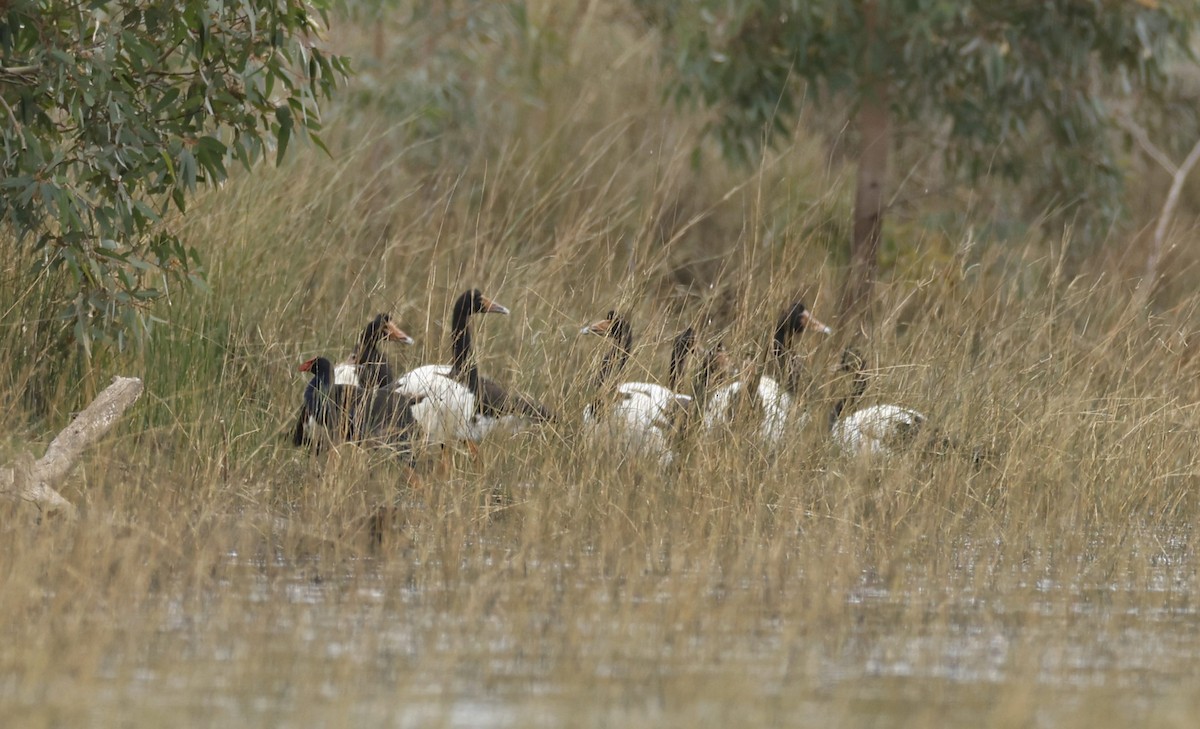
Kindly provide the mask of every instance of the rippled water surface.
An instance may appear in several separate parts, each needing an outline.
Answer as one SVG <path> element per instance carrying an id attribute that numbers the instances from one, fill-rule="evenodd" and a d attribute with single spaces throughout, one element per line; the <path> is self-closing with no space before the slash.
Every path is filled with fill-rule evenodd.
<path id="1" fill-rule="evenodd" d="M 582 554 L 540 561 L 505 552 L 502 545 L 468 547 L 453 571 L 397 558 L 316 558 L 291 563 L 275 557 L 230 555 L 217 587 L 194 592 L 163 589 L 139 614 L 110 616 L 120 627 L 85 666 L 65 666 L 38 686 L 10 675 L 5 703 L 32 725 L 70 725 L 74 719 L 139 725 L 390 726 L 498 726 L 825 725 L 834 720 L 869 725 L 1060 725 L 1077 721 L 1129 725 L 1152 716 L 1154 725 L 1189 725 L 1200 677 L 1200 627 L 1195 602 L 1195 565 L 1189 531 L 1148 533 L 1114 559 L 1092 562 L 1088 552 L 1065 555 L 1030 546 L 1020 561 L 994 561 L 996 543 L 963 541 L 947 551 L 952 560 L 926 560 L 920 555 L 860 570 L 842 586 L 822 590 L 797 563 L 792 574 L 727 577 L 720 568 L 657 568 L 652 564 L 636 576 L 610 574 L 601 558 Z"/>

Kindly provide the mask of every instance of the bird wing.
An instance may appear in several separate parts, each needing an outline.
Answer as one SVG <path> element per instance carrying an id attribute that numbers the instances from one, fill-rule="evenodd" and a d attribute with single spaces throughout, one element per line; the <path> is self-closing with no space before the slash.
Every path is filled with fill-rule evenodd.
<path id="1" fill-rule="evenodd" d="M 359 369 L 357 365 L 344 362 L 335 366 L 334 371 L 333 383 L 336 385 L 359 386 Z"/>
<path id="2" fill-rule="evenodd" d="M 480 377 L 480 400 L 477 411 L 486 417 L 498 418 L 508 415 L 514 415 L 536 422 L 548 422 L 555 419 L 552 412 L 529 396 L 522 393 L 510 390 L 489 377 Z"/>
<path id="3" fill-rule="evenodd" d="M 412 413 L 420 428 L 427 444 L 451 443 L 469 438 L 468 428 L 475 409 L 475 397 L 466 386 L 450 378 L 450 365 L 425 365 L 409 372 L 399 378 L 392 390 L 397 393 L 422 399 L 411 406 Z"/>

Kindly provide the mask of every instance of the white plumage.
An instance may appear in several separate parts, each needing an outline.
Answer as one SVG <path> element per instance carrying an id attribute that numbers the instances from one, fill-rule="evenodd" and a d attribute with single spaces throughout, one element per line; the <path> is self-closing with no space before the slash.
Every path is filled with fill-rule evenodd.
<path id="1" fill-rule="evenodd" d="M 452 378 L 450 365 L 424 365 L 408 372 L 399 378 L 393 387 L 396 392 L 411 396 L 423 396 L 422 401 L 412 407 L 413 416 L 421 428 L 424 445 L 450 444 L 464 440 L 478 440 L 470 437 L 470 427 L 475 408 L 475 396 L 467 386 Z"/>
<path id="2" fill-rule="evenodd" d="M 896 405 L 875 405 L 864 408 L 834 422 L 831 433 L 834 443 L 847 454 L 889 455 L 898 446 L 911 441 L 925 421 L 925 417 L 916 410 Z"/>
<path id="3" fill-rule="evenodd" d="M 594 431 L 604 431 L 640 452 L 656 456 L 665 463 L 672 459 L 670 432 L 672 428 L 676 412 L 688 405 L 692 398 L 653 383 L 637 382 L 626 382 L 617 386 L 615 401 L 607 404 L 598 415 L 596 404 L 585 407 L 583 417 L 584 423 Z"/>
<path id="4" fill-rule="evenodd" d="M 357 364 L 350 362 L 343 362 L 336 365 L 334 369 L 333 384 L 357 387 L 360 386 L 358 370 Z"/>
<path id="5" fill-rule="evenodd" d="M 425 445 L 435 445 L 466 441 L 478 444 L 494 432 L 516 432 L 529 425 L 529 419 L 520 414 L 486 415 L 479 412 L 477 398 L 470 388 L 455 379 L 450 365 L 425 365 L 407 373 L 397 380 L 394 390 L 410 396 L 422 395 L 424 399 L 412 408 L 414 418 L 421 427 Z"/>
<path id="6" fill-rule="evenodd" d="M 684 412 L 692 398 L 657 384 L 645 382 L 627 382 L 612 386 L 610 381 L 627 363 L 632 348 L 633 336 L 629 322 L 611 310 L 606 317 L 581 329 L 580 334 L 593 334 L 612 339 L 613 345 L 599 366 L 595 382 L 598 393 L 595 400 L 584 409 L 583 420 L 588 429 L 625 445 L 639 453 L 656 457 L 664 464 L 671 462 L 673 455 L 671 443 L 677 415 Z M 682 370 L 682 359 L 691 345 L 689 341 L 673 351 L 671 369 L 677 376 Z M 681 336 L 691 337 L 690 330 Z"/>
<path id="7" fill-rule="evenodd" d="M 850 393 L 835 405 L 831 420 L 831 437 L 835 445 L 846 454 L 888 455 L 910 444 L 918 435 L 926 420 L 925 416 L 914 409 L 892 404 L 874 405 L 862 408 L 847 415 L 842 414 L 863 395 L 868 385 L 868 378 L 862 356 L 852 349 L 847 349 L 843 354 L 840 370 L 852 375 L 852 385 Z"/>
<path id="8" fill-rule="evenodd" d="M 788 429 L 794 403 L 794 398 L 774 379 L 764 376 L 759 381 L 757 392 L 762 414 L 758 432 L 760 439 L 769 446 L 778 445 Z M 705 429 L 710 431 L 728 424 L 733 419 L 733 408 L 744 386 L 741 380 L 716 388 L 708 397 L 703 416 L 703 424 Z M 797 427 L 802 426 L 807 420 L 807 412 L 797 414 Z"/>
<path id="9" fill-rule="evenodd" d="M 545 422 L 554 418 L 548 410 L 522 394 L 513 392 L 493 381 L 479 375 L 477 366 L 472 359 L 469 317 L 474 314 L 496 313 L 507 315 L 510 310 L 485 296 L 476 289 L 469 289 L 455 300 L 452 313 L 451 338 L 453 365 L 426 365 L 415 369 L 400 377 L 393 386 L 395 390 L 409 396 L 422 398 L 412 409 L 413 417 L 421 427 L 425 445 L 443 445 L 462 441 L 479 442 L 491 432 L 500 428 L 515 428 L 531 421 Z"/>
<path id="10" fill-rule="evenodd" d="M 796 301 L 789 305 L 778 318 L 767 353 L 775 363 L 781 377 L 785 378 L 786 385 L 757 371 L 757 377 L 751 376 L 715 388 L 704 397 L 705 404 L 702 419 L 703 427 L 709 431 L 728 425 L 735 417 L 738 400 L 750 399 L 744 389 L 757 379 L 756 396 L 752 399 L 760 421 L 757 428 L 759 440 L 770 449 L 782 444 L 789 430 L 801 428 L 809 421 L 809 415 L 797 402 L 795 377 L 798 365 L 789 352 L 796 338 L 809 329 L 829 335 L 831 329 L 813 317 L 802 302 Z M 727 362 L 723 347 L 719 343 L 710 354 L 701 377 L 698 391 L 707 391 L 712 378 L 722 375 L 727 368 Z"/>

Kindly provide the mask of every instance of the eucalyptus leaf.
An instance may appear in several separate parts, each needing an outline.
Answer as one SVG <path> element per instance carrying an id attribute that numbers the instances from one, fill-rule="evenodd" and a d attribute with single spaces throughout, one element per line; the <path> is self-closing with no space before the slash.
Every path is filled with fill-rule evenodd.
<path id="1" fill-rule="evenodd" d="M 288 78 L 308 70 L 285 59 L 301 57 L 300 47 L 309 46 L 313 57 L 326 58 L 314 17 L 324 17 L 329 0 L 182 0 L 164 5 L 150 0 L 80 3 L 57 0 L 12 0 L 0 16 L 0 68 L 21 70 L 3 73 L 0 114 L 13 114 L 0 128 L 0 186 L 5 192 L 0 208 L 18 245 L 30 246 L 46 260 L 66 264 L 75 275 L 46 307 L 70 312 L 79 346 L 128 339 L 112 332 L 131 327 L 143 334 L 149 322 L 145 302 L 161 294 L 160 281 L 202 282 L 199 259 L 162 227 L 161 212 L 172 206 L 186 213 L 189 194 L 226 178 L 226 158 L 232 156 L 251 169 L 265 143 L 274 143 L 281 162 L 291 136 L 320 130 L 318 103 L 328 98 L 348 67 L 339 57 L 328 67 L 321 63 L 321 84 L 298 94 Z M 265 73 L 266 94 L 244 92 L 249 77 Z"/>

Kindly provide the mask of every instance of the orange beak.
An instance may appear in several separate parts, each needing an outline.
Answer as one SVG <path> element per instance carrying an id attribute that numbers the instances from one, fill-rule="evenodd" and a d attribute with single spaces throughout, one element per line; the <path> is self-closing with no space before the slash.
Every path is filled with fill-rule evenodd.
<path id="1" fill-rule="evenodd" d="M 606 336 L 609 332 L 612 326 L 612 319 L 601 319 L 583 327 L 579 333 L 582 334 L 592 334 L 602 336 Z"/>
<path id="2" fill-rule="evenodd" d="M 819 332 L 829 335 L 832 334 L 832 329 L 815 318 L 810 312 L 805 312 L 805 324 L 806 328 L 812 328 Z"/>
<path id="3" fill-rule="evenodd" d="M 489 298 L 483 297 L 482 302 L 483 308 L 481 313 L 494 313 L 506 315 L 511 314 L 508 308 Z"/>
<path id="4" fill-rule="evenodd" d="M 301 364 L 298 371 L 302 372 L 306 372 L 310 371 L 316 360 L 316 357 L 311 359 Z"/>
<path id="5" fill-rule="evenodd" d="M 386 325 L 387 340 L 399 342 L 403 344 L 410 345 L 414 343 L 414 339 L 389 320 Z"/>

